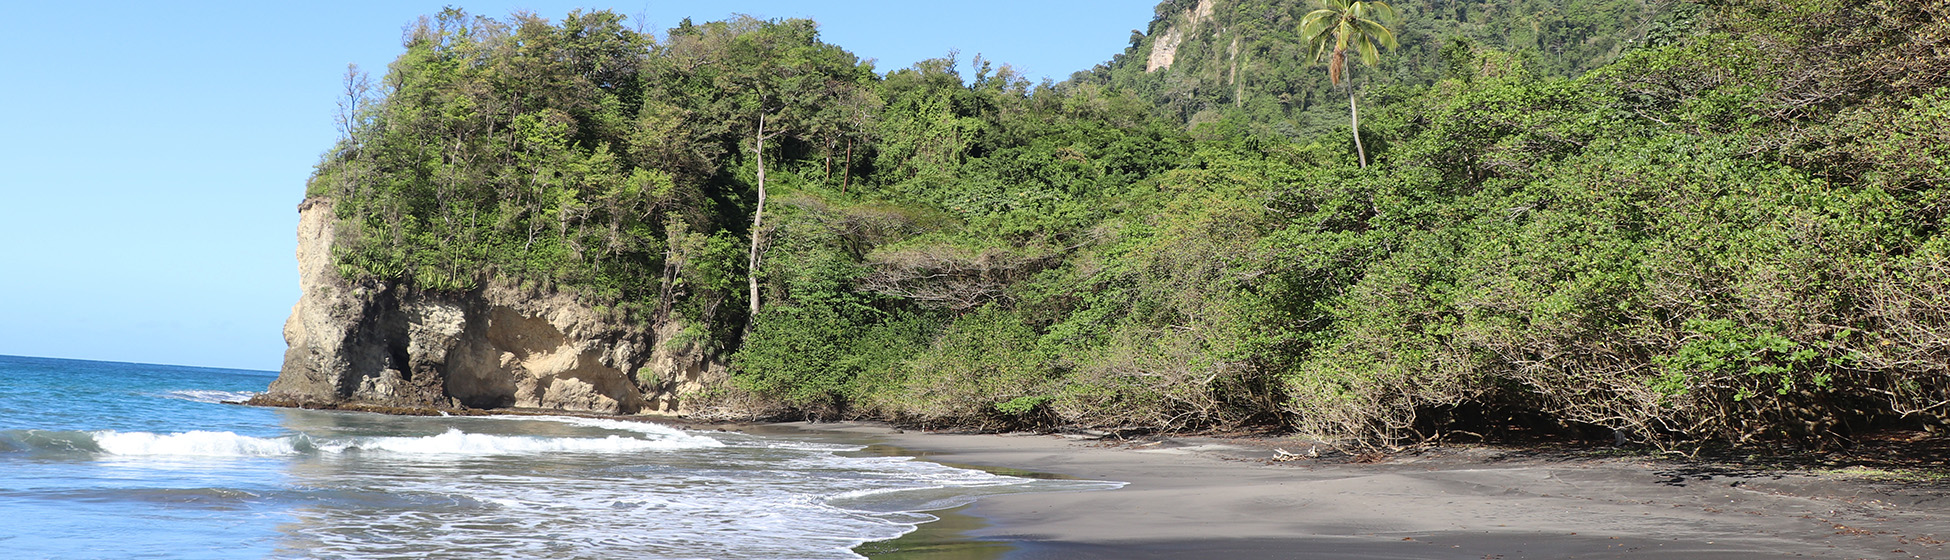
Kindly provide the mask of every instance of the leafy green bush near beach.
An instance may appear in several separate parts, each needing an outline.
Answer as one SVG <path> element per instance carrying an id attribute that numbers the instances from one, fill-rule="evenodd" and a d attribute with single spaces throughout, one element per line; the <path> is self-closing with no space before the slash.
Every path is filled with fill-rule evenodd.
<path id="1" fill-rule="evenodd" d="M 1086 426 L 1163 430 L 1274 428 L 1387 443 L 1458 434 L 1604 433 L 1657 442 L 1694 438 L 1832 443 L 1881 425 L 1942 426 L 1950 386 L 1950 245 L 1942 230 L 1950 178 L 1950 10 L 1935 4 L 1760 0 L 1565 2 L 1402 2 L 1401 49 L 1358 77 L 1369 166 L 1362 169 L 1321 67 L 1307 64 L 1290 26 L 1310 7 L 1287 1 L 1214 2 L 1224 33 L 1188 21 L 1194 3 L 1171 1 L 1150 31 L 1110 63 L 1059 83 L 1031 84 L 1006 66 L 944 58 L 886 72 L 821 39 L 807 20 L 687 22 L 659 37 L 636 33 L 608 12 L 497 21 L 450 10 L 412 26 L 405 52 L 369 90 L 350 76 L 348 134 L 320 165 L 309 193 L 334 198 L 349 232 L 336 248 L 343 274 L 406 280 L 429 290 L 468 290 L 495 275 L 574 293 L 639 322 L 674 313 L 691 320 L 695 343 L 730 360 L 736 389 L 787 413 L 870 416 L 928 425 L 1011 429 Z M 1180 25 L 1192 34 L 1169 68 L 1146 68 L 1155 39 Z M 762 223 L 753 229 L 762 176 L 767 197 Z"/>

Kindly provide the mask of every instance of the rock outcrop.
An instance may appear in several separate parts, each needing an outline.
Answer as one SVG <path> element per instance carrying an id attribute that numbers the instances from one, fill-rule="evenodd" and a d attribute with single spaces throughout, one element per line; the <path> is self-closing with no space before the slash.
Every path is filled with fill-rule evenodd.
<path id="1" fill-rule="evenodd" d="M 300 205 L 297 253 L 302 293 L 283 329 L 288 347 L 280 376 L 252 404 L 408 412 L 459 409 L 542 409 L 613 414 L 682 413 L 684 396 L 723 376 L 723 365 L 699 350 L 666 343 L 682 326 L 673 322 L 632 326 L 604 320 L 599 313 L 564 293 L 539 293 L 496 281 L 465 293 L 425 292 L 400 282 L 371 280 L 347 281 L 339 273 L 331 250 L 338 234 L 331 200 L 313 197 Z"/>
<path id="2" fill-rule="evenodd" d="M 1170 67 L 1175 61 L 1177 52 L 1182 43 L 1195 32 L 1200 23 L 1211 18 L 1215 9 L 1213 0 L 1200 0 L 1196 5 L 1183 13 L 1178 23 L 1170 26 L 1153 41 L 1146 63 L 1146 72 L 1154 72 Z"/>

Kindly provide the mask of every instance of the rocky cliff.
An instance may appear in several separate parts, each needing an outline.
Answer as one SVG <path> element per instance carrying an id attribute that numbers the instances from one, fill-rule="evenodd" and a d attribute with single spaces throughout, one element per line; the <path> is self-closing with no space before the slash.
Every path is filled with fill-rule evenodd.
<path id="1" fill-rule="evenodd" d="M 338 272 L 332 253 L 337 221 L 331 199 L 313 198 L 301 203 L 297 253 L 302 293 L 283 329 L 288 347 L 280 375 L 252 404 L 393 411 L 517 408 L 620 414 L 685 412 L 683 397 L 724 376 L 721 363 L 698 349 L 664 342 L 683 327 L 675 322 L 636 325 L 613 322 L 566 294 L 528 291 L 504 282 L 484 282 L 482 287 L 463 293 L 425 292 L 399 281 L 347 280 Z"/>
<path id="2" fill-rule="evenodd" d="M 1184 11 L 1177 23 L 1166 28 L 1162 34 L 1156 36 L 1146 59 L 1146 72 L 1154 72 L 1168 68 L 1175 62 L 1178 50 L 1187 38 L 1197 31 L 1200 24 L 1211 19 L 1215 9 L 1213 0 L 1201 0 L 1194 6 Z"/>

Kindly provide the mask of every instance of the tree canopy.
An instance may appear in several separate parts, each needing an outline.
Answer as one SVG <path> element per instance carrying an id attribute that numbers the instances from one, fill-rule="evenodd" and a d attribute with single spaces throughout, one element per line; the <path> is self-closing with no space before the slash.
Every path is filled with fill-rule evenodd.
<path id="1" fill-rule="evenodd" d="M 341 273 L 464 292 L 494 277 L 570 293 L 625 320 L 681 320 L 681 339 L 729 360 L 733 381 L 711 394 L 749 415 L 850 415 L 937 426 L 1299 430 L 1378 443 L 1539 433 L 1663 442 L 1694 439 L 1835 444 L 1883 426 L 1942 427 L 1950 408 L 1950 244 L 1944 236 L 1950 119 L 1950 13 L 1937 4 L 1756 0 L 1650 3 L 1633 0 L 1400 0 L 1399 50 L 1362 74 L 1371 117 L 1353 154 L 1314 57 L 1321 23 L 1296 1 L 1169 1 L 1123 55 L 1061 83 L 1031 84 L 1007 65 L 950 56 L 884 72 L 820 38 L 812 21 L 739 18 L 640 34 L 606 11 L 494 20 L 450 9 L 410 26 L 402 55 L 369 90 L 349 88 L 346 136 L 320 163 L 309 193 L 339 200 Z M 1341 48 L 1364 58 L 1386 40 Z M 1149 56 L 1174 32 L 1173 57 Z M 1377 3 L 1347 3 L 1342 12 L 1380 10 Z"/>

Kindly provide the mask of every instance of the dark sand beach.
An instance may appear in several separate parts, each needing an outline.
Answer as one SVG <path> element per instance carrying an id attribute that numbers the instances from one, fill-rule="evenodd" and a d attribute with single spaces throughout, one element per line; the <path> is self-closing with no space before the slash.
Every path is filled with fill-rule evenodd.
<path id="1" fill-rule="evenodd" d="M 1460 447 L 1394 456 L 1376 463 L 1358 463 L 1330 450 L 1308 459 L 1305 441 L 1192 437 L 1121 441 L 1058 435 L 972 435 L 923 433 L 864 423 L 768 424 L 761 431 L 884 445 L 937 462 L 1128 482 L 1115 491 L 993 496 L 945 513 L 942 520 L 897 542 L 869 545 L 875 558 L 1004 558 L 1017 560 L 1087 558 L 1517 559 L 1530 558 L 1950 558 L 1950 489 L 1943 484 L 1873 482 L 1844 475 L 1748 470 L 1630 456 L 1543 454 L 1488 447 Z M 1279 447 L 1303 456 L 1274 462 Z"/>

